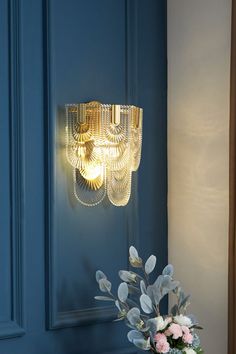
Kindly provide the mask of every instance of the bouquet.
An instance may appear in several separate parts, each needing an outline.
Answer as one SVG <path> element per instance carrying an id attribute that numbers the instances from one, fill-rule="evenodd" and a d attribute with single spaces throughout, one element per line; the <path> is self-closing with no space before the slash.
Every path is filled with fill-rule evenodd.
<path id="1" fill-rule="evenodd" d="M 96 279 L 99 285 L 100 290 L 104 295 L 95 297 L 96 300 L 114 302 L 118 310 L 118 317 L 116 321 L 123 321 L 130 329 L 127 335 L 129 341 L 142 350 L 154 353 L 185 354 L 203 354 L 199 338 L 195 331 L 198 329 L 202 329 L 198 324 L 194 316 L 187 314 L 190 296 L 185 294 L 180 286 L 179 282 L 173 279 L 174 267 L 170 264 L 166 266 L 153 284 L 150 283 L 149 276 L 155 268 L 156 264 L 156 257 L 152 254 L 144 264 L 135 247 L 131 246 L 129 250 L 129 261 L 131 266 L 137 270 L 136 272 L 128 270 L 119 270 L 119 276 L 122 281 L 118 288 L 117 295 L 112 294 L 112 285 L 105 274 L 99 270 L 96 273 Z M 175 296 L 177 301 L 167 316 L 160 313 L 160 303 L 163 298 L 172 292 Z"/>

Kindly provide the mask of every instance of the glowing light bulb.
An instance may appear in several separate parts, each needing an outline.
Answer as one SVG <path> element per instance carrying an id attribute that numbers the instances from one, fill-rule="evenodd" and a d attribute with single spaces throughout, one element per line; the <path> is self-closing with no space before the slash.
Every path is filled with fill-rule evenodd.
<path id="1" fill-rule="evenodd" d="M 85 179 L 89 181 L 94 181 L 92 180 L 99 178 L 97 177 L 102 176 L 103 172 L 103 167 L 101 165 L 97 165 L 89 164 L 83 169 L 79 169 L 81 174 Z"/>

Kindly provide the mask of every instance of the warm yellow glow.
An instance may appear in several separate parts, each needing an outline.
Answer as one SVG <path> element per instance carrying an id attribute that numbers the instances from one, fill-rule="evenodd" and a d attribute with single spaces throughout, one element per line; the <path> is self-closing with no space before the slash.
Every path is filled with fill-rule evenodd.
<path id="1" fill-rule="evenodd" d="M 97 178 L 101 175 L 102 175 L 103 171 L 102 167 L 100 165 L 96 165 L 90 164 L 84 169 L 80 169 L 80 172 L 83 177 L 88 180 L 91 181 Z"/>
<path id="2" fill-rule="evenodd" d="M 74 189 L 76 198 L 83 204 L 89 206 L 95 205 L 101 202 L 106 195 L 113 205 L 122 206 L 127 204 L 130 198 L 131 190 L 132 172 L 137 170 L 140 163 L 142 139 L 142 109 L 134 106 L 125 106 L 101 104 L 97 102 L 91 102 L 87 104 L 80 104 L 66 105 L 66 116 L 67 120 L 66 133 L 67 159 L 74 169 Z"/>

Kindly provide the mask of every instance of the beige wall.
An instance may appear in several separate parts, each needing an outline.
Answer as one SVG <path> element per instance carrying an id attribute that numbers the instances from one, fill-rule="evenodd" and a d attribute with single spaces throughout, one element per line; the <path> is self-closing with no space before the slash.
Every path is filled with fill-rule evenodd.
<path id="1" fill-rule="evenodd" d="M 227 354 L 227 281 L 228 183 L 228 157 L 229 93 L 230 25 L 231 0 L 168 0 L 168 107 L 168 142 L 169 178 L 169 257 L 176 269 L 176 277 L 181 280 L 186 291 L 192 293 L 192 302 L 191 311 L 196 314 L 205 329 L 201 335 L 206 354 Z"/>

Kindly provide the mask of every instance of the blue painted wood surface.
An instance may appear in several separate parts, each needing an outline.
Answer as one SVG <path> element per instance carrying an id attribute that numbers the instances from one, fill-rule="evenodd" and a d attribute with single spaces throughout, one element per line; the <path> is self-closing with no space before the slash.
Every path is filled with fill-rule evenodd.
<path id="1" fill-rule="evenodd" d="M 121 324 L 111 323 L 114 313 L 113 307 L 100 307 L 92 298 L 98 293 L 94 278 L 95 269 L 101 268 L 108 274 L 114 285 L 118 285 L 117 270 L 128 266 L 128 245 L 134 244 L 141 249 L 141 253 L 145 258 L 152 252 L 158 254 L 158 268 L 162 268 L 167 263 L 167 211 L 166 110 L 167 83 L 166 76 L 166 5 L 164 0 L 4 0 L 0 0 L 0 37 L 2 48 L 0 55 L 0 160 L 1 164 L 0 183 L 0 278 L 1 282 L 0 305 L 0 354 L 9 354 L 136 353 L 135 348 L 131 348 L 126 338 L 127 329 Z M 93 208 L 86 208 L 76 203 L 71 192 L 71 171 L 64 157 L 64 104 L 94 100 L 106 103 L 134 103 L 144 108 L 144 128 L 142 162 L 138 174 L 134 176 L 132 198 L 125 208 L 117 208 L 105 203 Z"/>

